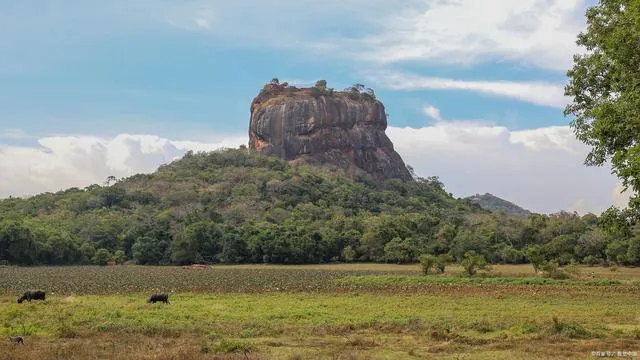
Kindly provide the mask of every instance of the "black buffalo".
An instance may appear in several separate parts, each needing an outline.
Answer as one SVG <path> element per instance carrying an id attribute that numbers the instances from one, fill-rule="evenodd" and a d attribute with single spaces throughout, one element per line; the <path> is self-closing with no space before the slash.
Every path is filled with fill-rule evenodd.
<path id="1" fill-rule="evenodd" d="M 22 344 L 20 345 L 24 345 L 24 338 L 21 336 L 16 336 L 14 337 L 9 337 L 10 341 L 15 345 Z"/>
<path id="2" fill-rule="evenodd" d="M 45 300 L 45 292 L 40 290 L 36 290 L 38 291 L 26 291 L 22 296 L 18 298 L 18 303 L 22 303 L 25 300 L 31 302 L 31 300 Z"/>
<path id="3" fill-rule="evenodd" d="M 164 303 L 168 304 L 170 303 L 168 297 L 170 296 L 169 295 L 165 293 L 163 294 L 154 294 L 149 298 L 148 303 L 164 302 Z"/>

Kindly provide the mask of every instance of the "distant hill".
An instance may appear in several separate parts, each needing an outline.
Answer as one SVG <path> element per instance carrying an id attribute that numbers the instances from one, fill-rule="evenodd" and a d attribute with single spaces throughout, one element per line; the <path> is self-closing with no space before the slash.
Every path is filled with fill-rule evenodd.
<path id="1" fill-rule="evenodd" d="M 467 197 L 470 203 L 479 205 L 482 208 L 493 212 L 502 213 L 513 216 L 528 216 L 531 212 L 513 203 L 506 200 L 500 198 L 489 193 L 485 193 L 484 195 L 477 194 L 473 196 Z"/>

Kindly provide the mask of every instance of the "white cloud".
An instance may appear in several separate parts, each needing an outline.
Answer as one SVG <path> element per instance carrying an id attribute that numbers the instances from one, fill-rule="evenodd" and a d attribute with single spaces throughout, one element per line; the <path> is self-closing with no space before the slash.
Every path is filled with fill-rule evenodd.
<path id="1" fill-rule="evenodd" d="M 585 0 L 380 0 L 255 0 L 233 1 L 207 0 L 142 0 L 136 1 L 114 0 L 97 3 L 77 0 L 52 0 L 51 4 L 34 9 L 26 2 L 12 2 L 0 15 L 0 31 L 17 35 L 4 40 L 11 50 L 32 42 L 41 47 L 41 38 L 45 35 L 48 44 L 62 45 L 73 39 L 92 40 L 126 35 L 168 25 L 175 28 L 206 32 L 222 40 L 239 46 L 285 48 L 307 55 L 340 58 L 378 64 L 410 62 L 463 65 L 509 61 L 540 68 L 565 71 L 570 64 L 573 54 L 579 50 L 575 44 L 576 36 L 584 27 Z M 12 67 L 21 65 L 17 61 Z"/>
<path id="2" fill-rule="evenodd" d="M 379 85 L 395 90 L 426 90 L 430 89 L 439 90 L 459 90 L 477 92 L 495 96 L 510 98 L 534 104 L 556 108 L 563 108 L 568 101 L 564 95 L 564 89 L 563 85 L 540 82 L 485 81 L 464 81 L 444 78 L 428 77 L 412 74 L 388 72 L 386 73 L 372 73 L 364 75 L 370 80 Z"/>
<path id="3" fill-rule="evenodd" d="M 410 61 L 429 61 L 441 63 L 471 64 L 481 62 L 508 60 L 546 69 L 564 70 L 570 65 L 573 54 L 580 51 L 575 43 L 576 36 L 584 25 L 584 0 L 462 0 L 452 1 L 424 0 L 421 6 L 405 8 L 382 19 L 380 33 L 363 38 L 363 57 L 372 61 L 387 63 Z"/>
<path id="4" fill-rule="evenodd" d="M 441 116 L 440 111 L 439 109 L 431 105 L 427 105 L 423 110 L 425 114 L 431 118 L 436 121 L 441 121 L 443 120 Z"/>
<path id="5" fill-rule="evenodd" d="M 181 157 L 187 150 L 206 151 L 224 147 L 236 147 L 247 142 L 246 136 L 231 136 L 213 143 L 206 143 L 187 141 L 175 141 L 151 135 L 139 135 L 121 134 L 109 139 L 92 136 L 66 136 L 46 137 L 38 140 L 39 147 L 0 146 L 0 197 L 32 195 L 43 192 L 60 190 L 71 187 L 83 187 L 96 183 L 103 183 L 107 176 L 125 177 L 138 173 L 148 173 L 154 171 L 160 165 Z"/>
<path id="6" fill-rule="evenodd" d="M 620 184 L 607 167 L 587 167 L 583 165 L 587 147 L 577 140 L 569 127 L 563 126 L 546 127 L 528 130 L 511 130 L 505 127 L 471 122 L 456 122 L 441 121 L 433 125 L 420 128 L 409 128 L 389 127 L 387 133 L 406 163 L 411 165 L 422 176 L 439 176 L 449 191 L 459 197 L 488 192 L 504 198 L 532 211 L 547 213 L 562 210 L 599 213 L 612 205 L 625 207 L 629 194 L 620 195 Z M 430 111 L 436 114 L 435 108 Z"/>
<path id="7" fill-rule="evenodd" d="M 619 208 L 624 208 L 628 206 L 628 203 L 632 195 L 631 189 L 627 189 L 626 191 L 621 183 L 618 183 L 616 187 L 611 194 L 614 200 L 612 205 L 613 205 Z"/>
<path id="8" fill-rule="evenodd" d="M 175 25 L 195 29 L 192 25 L 200 20 L 203 12 L 218 15 L 217 34 L 278 47 L 288 47 L 305 51 L 314 50 L 323 52 L 325 56 L 356 58 L 372 63 L 385 64 L 412 61 L 468 65 L 483 62 L 510 61 L 541 68 L 564 71 L 571 63 L 572 57 L 579 49 L 575 43 L 576 36 L 584 27 L 584 13 L 586 6 L 584 0 L 457 0 L 453 1 L 437 0 L 378 1 L 354 0 L 349 1 L 331 0 L 319 2 L 313 0 L 224 2 L 213 0 L 170 2 L 169 11 L 170 22 Z M 279 20 L 285 15 L 286 21 Z"/>

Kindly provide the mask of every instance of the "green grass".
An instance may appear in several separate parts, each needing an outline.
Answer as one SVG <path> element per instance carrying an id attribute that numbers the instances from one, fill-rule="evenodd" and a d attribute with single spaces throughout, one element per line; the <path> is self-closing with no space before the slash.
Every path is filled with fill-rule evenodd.
<path id="1" fill-rule="evenodd" d="M 25 334 L 27 345 L 19 348 L 0 342 L 0 359 L 48 358 L 223 359 L 279 359 L 369 358 L 392 359 L 421 358 L 455 358 L 462 355 L 478 359 L 585 358 L 592 351 L 607 349 L 633 351 L 640 348 L 638 287 L 624 282 L 495 277 L 463 278 L 454 273 L 443 276 L 422 276 L 391 271 L 364 271 L 355 264 L 345 270 L 326 269 L 244 267 L 203 270 L 129 267 L 115 268 L 88 268 L 84 279 L 81 268 L 45 268 L 11 269 L 14 274 L 41 275 L 11 281 L 0 277 L 3 293 L 0 297 L 0 337 Z M 50 294 L 45 302 L 16 304 L 15 294 L 20 286 L 39 284 L 38 280 L 66 290 Z M 178 277 L 166 280 L 177 287 L 170 297 L 171 304 L 146 304 L 148 291 L 160 284 L 160 279 L 168 276 Z M 135 284 L 131 289 L 111 290 L 123 283 Z M 132 278 L 121 279 L 123 272 Z M 144 285 L 145 272 L 149 283 Z M 251 278 L 257 274 L 265 278 Z M 257 289 L 243 290 L 257 285 Z"/>
<path id="2" fill-rule="evenodd" d="M 396 285 L 394 286 L 411 285 L 450 284 L 500 285 L 547 285 L 570 286 L 607 286 L 620 285 L 621 281 L 615 280 L 602 279 L 585 281 L 586 280 L 558 280 L 547 278 L 519 278 L 497 277 L 480 277 L 426 276 L 386 275 L 379 275 L 377 276 L 348 276 L 335 280 L 336 285 L 351 286 L 358 285 L 375 287 L 379 286 Z"/>

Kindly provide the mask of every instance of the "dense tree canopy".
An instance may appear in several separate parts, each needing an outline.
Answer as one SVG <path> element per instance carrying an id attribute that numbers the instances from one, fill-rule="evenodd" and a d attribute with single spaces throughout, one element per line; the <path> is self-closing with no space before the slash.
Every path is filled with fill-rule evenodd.
<path id="1" fill-rule="evenodd" d="M 103 264 L 114 262 L 134 261 L 139 264 L 237 263 L 318 263 L 336 261 L 372 261 L 401 263 L 416 262 L 423 254 L 459 262 L 465 259 L 485 259 L 490 263 L 533 263 L 538 267 L 551 260 L 561 265 L 574 262 L 640 264 L 640 241 L 626 211 L 610 209 L 599 217 L 592 214 L 581 216 L 563 212 L 551 215 L 508 216 L 484 210 L 466 200 L 453 198 L 436 177 L 420 178 L 410 181 L 393 180 L 381 182 L 365 179 L 353 181 L 327 169 L 291 166 L 285 161 L 252 153 L 242 148 L 206 153 L 187 153 L 183 159 L 163 166 L 154 174 L 135 176 L 85 188 L 42 194 L 29 198 L 0 200 L 0 262 L 24 265 L 49 264 Z"/>
<path id="2" fill-rule="evenodd" d="M 565 108 L 565 115 L 575 115 L 572 125 L 579 139 L 591 147 L 586 164 L 599 166 L 611 161 L 614 173 L 622 180 L 624 185 L 633 189 L 636 195 L 640 190 L 640 2 L 633 0 L 600 0 L 598 4 L 588 9 L 586 16 L 588 25 L 587 29 L 578 36 L 577 44 L 585 48 L 587 53 L 575 56 L 573 68 L 568 71 L 569 82 L 565 89 L 565 94 L 571 98 L 571 103 Z M 640 204 L 637 199 L 630 202 L 637 209 Z"/>

